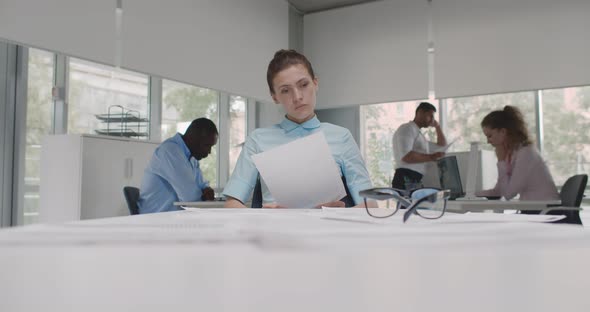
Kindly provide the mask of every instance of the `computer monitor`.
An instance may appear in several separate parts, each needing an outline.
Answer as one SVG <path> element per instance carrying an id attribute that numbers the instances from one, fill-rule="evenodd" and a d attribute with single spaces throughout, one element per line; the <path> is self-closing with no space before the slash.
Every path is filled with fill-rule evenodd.
<path id="1" fill-rule="evenodd" d="M 439 180 L 441 189 L 446 189 L 450 190 L 450 199 L 455 199 L 464 195 L 458 164 L 456 156 L 448 156 L 441 158 L 437 161 L 437 165 L 439 174 Z"/>

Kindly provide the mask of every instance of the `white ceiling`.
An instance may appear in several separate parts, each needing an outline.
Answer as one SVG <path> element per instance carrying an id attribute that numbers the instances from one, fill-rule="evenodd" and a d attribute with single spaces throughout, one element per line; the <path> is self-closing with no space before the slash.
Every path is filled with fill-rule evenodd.
<path id="1" fill-rule="evenodd" d="M 305 14 L 310 13 L 342 7 L 347 6 L 363 3 L 370 2 L 379 1 L 381 0 L 286 0 L 290 3 L 298 10 Z"/>

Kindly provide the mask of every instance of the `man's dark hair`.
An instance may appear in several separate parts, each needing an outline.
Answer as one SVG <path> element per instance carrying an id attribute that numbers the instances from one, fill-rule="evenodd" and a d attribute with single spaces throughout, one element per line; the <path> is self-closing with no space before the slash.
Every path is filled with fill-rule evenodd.
<path id="1" fill-rule="evenodd" d="M 420 110 L 428 111 L 432 111 L 436 112 L 437 111 L 435 106 L 428 102 L 421 102 L 416 109 L 416 113 Z"/>
<path id="2" fill-rule="evenodd" d="M 194 120 L 193 120 L 187 129 L 184 135 L 195 136 L 200 136 L 200 137 L 214 134 L 218 136 L 218 131 L 216 125 L 210 119 L 204 118 L 199 118 Z"/>

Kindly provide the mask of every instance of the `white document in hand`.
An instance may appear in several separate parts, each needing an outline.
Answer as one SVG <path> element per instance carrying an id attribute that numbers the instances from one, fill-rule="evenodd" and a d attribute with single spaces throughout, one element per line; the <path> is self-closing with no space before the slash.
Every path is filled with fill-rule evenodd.
<path id="1" fill-rule="evenodd" d="M 458 139 L 459 138 L 455 138 L 455 139 L 451 141 L 451 142 L 444 146 L 440 146 L 431 151 L 432 152 L 442 152 L 446 153 L 450 146 L 454 144 Z"/>
<path id="2" fill-rule="evenodd" d="M 282 206 L 292 208 L 311 208 L 321 204 L 341 199 L 346 196 L 339 169 L 335 161 L 322 131 L 318 132 L 251 157 L 277 203 Z"/>

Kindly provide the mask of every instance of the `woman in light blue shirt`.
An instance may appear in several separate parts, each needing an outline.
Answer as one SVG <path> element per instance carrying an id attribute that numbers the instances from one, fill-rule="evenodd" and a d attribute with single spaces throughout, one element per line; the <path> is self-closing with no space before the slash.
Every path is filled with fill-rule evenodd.
<path id="1" fill-rule="evenodd" d="M 227 199 L 225 207 L 245 207 L 244 203 L 250 198 L 258 177 L 258 173 L 251 156 L 290 142 L 318 131 L 323 131 L 334 158 L 342 174 L 346 179 L 347 186 L 356 205 L 360 207 L 365 206 L 358 192 L 372 187 L 369 176 L 357 145 L 349 131 L 342 127 L 327 123 L 321 123 L 315 115 L 316 95 L 318 88 L 318 82 L 311 65 L 305 56 L 293 50 L 278 50 L 267 68 L 267 82 L 269 86 L 271 95 L 275 103 L 283 105 L 286 115 L 282 122 L 271 127 L 256 129 L 246 140 L 233 173 L 223 192 Z M 270 193 L 265 189 L 263 196 L 265 208 L 280 208 L 278 204 L 274 202 Z M 323 204 L 334 206 L 344 206 L 344 202 L 337 201 Z"/>

